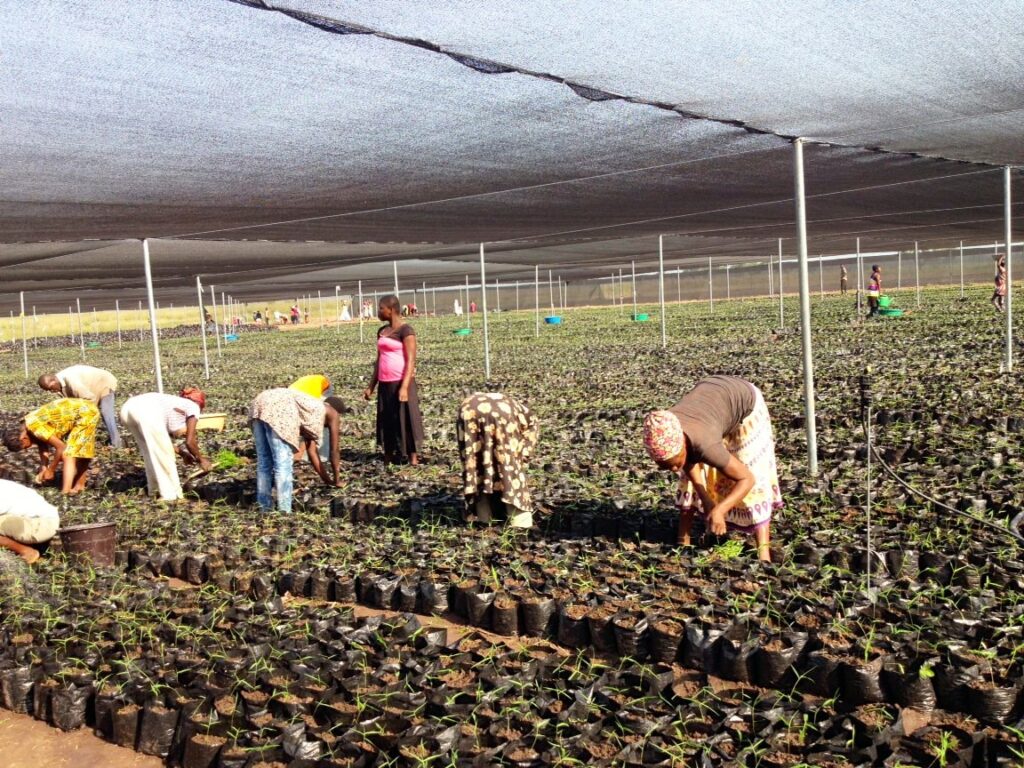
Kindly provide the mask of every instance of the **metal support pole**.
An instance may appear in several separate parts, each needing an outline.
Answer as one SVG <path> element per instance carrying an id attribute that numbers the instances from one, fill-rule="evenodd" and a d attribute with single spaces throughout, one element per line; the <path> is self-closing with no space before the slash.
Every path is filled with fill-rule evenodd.
<path id="1" fill-rule="evenodd" d="M 29 377 L 29 371 L 27 347 L 27 338 L 26 321 L 25 308 L 24 291 L 20 292 L 20 315 L 22 331 L 24 375 L 26 379 Z"/>
<path id="2" fill-rule="evenodd" d="M 394 261 L 393 264 L 394 286 L 394 293 L 397 299 L 399 296 L 399 285 L 398 280 L 397 261 Z"/>
<path id="3" fill-rule="evenodd" d="M 819 254 L 818 260 L 819 268 L 819 295 L 824 298 L 823 264 L 823 256 Z"/>
<path id="4" fill-rule="evenodd" d="M 140 325 L 139 334 L 139 341 L 142 342 L 144 333 L 143 328 L 145 327 Z M 138 311 L 141 316 L 143 313 L 142 302 L 140 299 L 138 302 Z"/>
<path id="5" fill-rule="evenodd" d="M 774 264 L 773 255 L 769 254 L 768 272 L 769 274 L 769 297 L 772 298 L 774 297 Z"/>
<path id="6" fill-rule="evenodd" d="M 960 283 L 960 298 L 964 299 L 964 278 L 963 241 L 960 241 L 959 246 Z"/>
<path id="7" fill-rule="evenodd" d="M 520 309 L 520 296 L 519 292 L 520 284 L 519 280 L 516 280 L 515 285 L 516 307 L 517 313 Z"/>
<path id="8" fill-rule="evenodd" d="M 667 346 L 667 333 L 665 311 L 664 263 L 663 244 L 663 236 L 659 235 L 659 294 L 661 337 L 661 345 L 664 350 Z"/>
<path id="9" fill-rule="evenodd" d="M 916 306 L 916 309 L 920 310 L 921 302 L 921 292 L 919 268 L 919 251 L 918 242 L 915 240 L 914 247 L 915 271 Z"/>
<path id="10" fill-rule="evenodd" d="M 335 290 L 336 315 L 335 320 L 335 327 L 336 333 L 340 332 L 341 319 L 340 302 L 340 286 L 336 285 Z"/>
<path id="11" fill-rule="evenodd" d="M 897 289 L 901 289 L 902 271 L 902 252 L 898 250 L 897 255 L 898 259 L 897 282 Z"/>
<path id="12" fill-rule="evenodd" d="M 1004 200 L 1006 259 L 1006 278 L 1005 283 L 1006 293 L 1004 302 L 1006 318 L 1006 334 L 1005 369 L 1008 374 L 1013 371 L 1013 325 L 1012 302 L 1012 207 L 1011 168 L 1007 165 L 1004 169 Z"/>
<path id="13" fill-rule="evenodd" d="M 153 344 L 154 364 L 155 368 L 157 391 L 163 393 L 163 385 L 156 316 L 148 240 L 143 238 L 144 267 L 149 308 L 150 325 Z"/>
<path id="14" fill-rule="evenodd" d="M 500 294 L 500 281 L 496 279 L 495 285 L 496 299 L 496 311 L 501 313 Z"/>
<path id="15" fill-rule="evenodd" d="M 78 324 L 78 330 L 82 360 L 85 361 L 85 350 L 84 333 L 81 309 L 80 298 L 76 298 L 76 305 Z"/>
<path id="16" fill-rule="evenodd" d="M 637 302 L 636 272 L 635 269 L 635 261 L 631 261 L 632 281 L 632 290 L 633 314 L 633 318 L 635 321 L 638 313 Z"/>
<path id="17" fill-rule="evenodd" d="M 731 265 L 727 265 L 725 266 L 727 285 L 727 300 L 731 300 Z"/>
<path id="18" fill-rule="evenodd" d="M 34 348 L 38 346 L 38 342 L 37 337 L 38 337 L 37 320 L 36 309 L 34 305 L 32 306 L 33 318 L 32 328 L 33 342 L 33 346 Z"/>
<path id="19" fill-rule="evenodd" d="M 677 285 L 677 303 L 681 303 L 682 300 L 681 295 L 681 271 L 680 267 L 676 267 Z"/>
<path id="20" fill-rule="evenodd" d="M 710 312 L 714 312 L 713 280 L 712 260 L 709 256 L 708 263 L 708 267 L 709 303 Z"/>
<path id="21" fill-rule="evenodd" d="M 552 272 L 549 269 L 549 301 L 551 309 L 551 315 L 554 317 L 555 313 Z"/>
<path id="22" fill-rule="evenodd" d="M 779 299 L 779 310 L 780 330 L 784 328 L 784 297 L 783 274 L 783 258 L 782 239 L 778 238 L 778 277 Z"/>
<path id="23" fill-rule="evenodd" d="M 803 139 L 797 138 L 794 142 L 794 176 L 800 288 L 800 306 L 803 364 L 806 429 L 808 448 L 808 472 L 812 477 L 818 474 L 814 384 L 808 267 L 806 216 L 806 207 L 804 181 Z"/>
<path id="24" fill-rule="evenodd" d="M 117 333 L 118 343 L 118 348 L 121 349 L 122 347 L 122 343 L 121 324 L 120 319 L 119 300 L 115 300 L 115 312 Z"/>
<path id="25" fill-rule="evenodd" d="M 364 320 L 363 301 L 364 303 L 361 281 L 358 281 L 358 291 L 359 313 L 359 339 L 360 343 L 363 343 L 364 337 Z"/>
<path id="26" fill-rule="evenodd" d="M 210 380 L 209 359 L 208 355 L 207 334 L 203 297 L 203 292 L 200 278 L 197 274 L 196 281 L 201 331 L 205 377 L 208 382 Z"/>
<path id="27" fill-rule="evenodd" d="M 484 340 L 484 361 L 485 383 L 490 381 L 490 362 L 489 329 L 486 294 L 485 248 L 483 242 L 480 245 L 480 273 L 482 293 L 483 330 Z"/>
<path id="28" fill-rule="evenodd" d="M 324 326 L 323 302 L 322 297 L 321 291 L 319 288 L 317 292 L 320 320 L 320 329 L 322 330 Z"/>
<path id="29" fill-rule="evenodd" d="M 860 237 L 856 238 L 856 264 L 858 284 L 857 285 L 857 312 L 858 322 L 861 318 L 862 306 L 863 273 L 862 264 L 862 258 L 860 250 Z"/>
<path id="30" fill-rule="evenodd" d="M 471 327 L 470 299 L 469 294 L 469 277 L 467 273 L 465 277 L 465 302 L 463 306 L 464 311 L 464 315 L 466 319 L 466 326 L 467 328 Z"/>
<path id="31" fill-rule="evenodd" d="M 624 308 L 624 292 L 623 271 L 620 267 L 618 277 L 619 292 L 618 290 L 618 301 L 620 313 Z"/>
<path id="32" fill-rule="evenodd" d="M 226 302 L 225 294 L 222 290 L 221 295 L 221 306 L 222 316 L 225 311 L 227 312 L 227 316 L 222 318 L 221 327 L 224 337 L 225 345 L 227 342 L 227 337 L 229 333 L 229 326 L 231 321 L 230 310 Z"/>
<path id="33" fill-rule="evenodd" d="M 217 319 L 217 310 L 215 286 L 211 285 L 210 290 L 212 308 L 211 316 L 214 326 L 214 335 L 216 339 L 218 359 L 222 356 L 221 349 L 221 339 L 219 327 Z"/>
<path id="34" fill-rule="evenodd" d="M 539 296 L 539 264 L 535 268 L 535 337 L 539 337 L 540 331 L 540 319 Z"/>

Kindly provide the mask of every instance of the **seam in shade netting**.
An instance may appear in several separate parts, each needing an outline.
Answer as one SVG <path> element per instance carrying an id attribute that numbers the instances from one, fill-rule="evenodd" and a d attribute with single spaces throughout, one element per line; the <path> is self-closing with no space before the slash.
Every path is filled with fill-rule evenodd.
<path id="1" fill-rule="evenodd" d="M 372 35 L 381 39 L 415 47 L 444 55 L 474 71 L 485 74 L 507 74 L 512 73 L 565 85 L 581 98 L 594 102 L 621 101 L 673 113 L 687 119 L 711 122 L 732 127 L 757 135 L 772 135 L 787 140 L 794 140 L 797 136 L 752 125 L 743 120 L 697 113 L 665 101 L 637 96 L 613 93 L 600 88 L 572 81 L 555 74 L 533 70 L 481 57 L 448 50 L 439 44 L 419 38 L 404 36 L 275 4 L 267 0 L 227 0 L 244 7 L 278 12 L 300 22 L 331 33 L 345 35 L 353 34 Z M 947 124 L 967 121 L 1024 110 L 1023 106 L 1006 110 L 999 110 L 926 122 L 919 125 L 906 125 L 845 134 L 829 138 L 805 136 L 807 140 L 835 146 L 853 146 L 875 153 L 930 158 L 975 165 L 980 163 L 973 161 L 925 154 L 910 150 L 887 149 L 874 144 L 842 143 L 838 140 L 850 137 L 886 134 L 934 124 Z"/>

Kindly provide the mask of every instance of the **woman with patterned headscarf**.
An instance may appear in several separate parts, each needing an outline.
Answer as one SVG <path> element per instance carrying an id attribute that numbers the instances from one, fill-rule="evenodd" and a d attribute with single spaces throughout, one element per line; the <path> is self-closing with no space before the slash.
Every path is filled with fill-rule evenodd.
<path id="1" fill-rule="evenodd" d="M 469 517 L 484 523 L 505 519 L 511 527 L 532 528 L 532 505 L 525 470 L 537 442 L 538 431 L 529 408 L 509 396 L 496 393 L 475 393 L 460 403 L 456 427 L 459 451 L 463 466 L 463 488 Z"/>
<path id="2" fill-rule="evenodd" d="M 644 421 L 644 439 L 647 452 L 660 467 L 677 473 L 680 479 L 677 504 L 680 510 L 679 544 L 688 546 L 693 516 L 698 512 L 703 515 L 711 532 L 721 536 L 730 528 L 754 534 L 760 559 L 769 561 L 770 525 L 773 511 L 783 506 L 779 485 L 773 431 L 768 410 L 760 390 L 748 381 L 733 376 L 713 376 L 701 381 L 671 409 L 651 412 Z"/>

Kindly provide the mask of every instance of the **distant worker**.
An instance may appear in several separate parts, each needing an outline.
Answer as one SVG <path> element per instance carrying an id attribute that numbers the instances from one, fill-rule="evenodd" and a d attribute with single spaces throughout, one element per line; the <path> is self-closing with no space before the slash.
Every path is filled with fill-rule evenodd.
<path id="1" fill-rule="evenodd" d="M 872 271 L 868 283 L 867 290 L 867 294 L 869 309 L 868 317 L 877 315 L 880 307 L 880 298 L 882 294 L 882 279 L 880 266 L 876 265 L 872 265 Z"/>
<path id="2" fill-rule="evenodd" d="M 57 532 L 60 524 L 59 511 L 35 490 L 11 481 L 0 479 L 0 547 L 13 552 L 30 565 L 37 561 L 40 556 L 37 546 L 47 543 Z"/>
<path id="3" fill-rule="evenodd" d="M 471 300 L 469 306 L 469 310 L 470 314 L 475 314 L 477 311 L 477 305 L 475 301 L 476 300 Z"/>
<path id="4" fill-rule="evenodd" d="M 117 379 L 110 372 L 100 368 L 79 364 L 63 369 L 54 374 L 45 374 L 39 378 L 38 383 L 43 390 L 59 393 L 66 397 L 89 400 L 98 406 L 112 447 L 120 448 L 122 444 L 118 430 L 115 407 L 115 395 L 118 384 Z"/>
<path id="5" fill-rule="evenodd" d="M 91 401 L 79 398 L 62 398 L 51 402 L 27 414 L 19 427 L 6 431 L 3 444 L 14 453 L 34 446 L 38 449 L 40 470 L 35 477 L 36 484 L 48 483 L 55 478 L 57 467 L 62 466 L 62 494 L 73 495 L 85 490 L 89 466 L 95 455 L 95 436 L 100 417 L 99 409 Z"/>
<path id="6" fill-rule="evenodd" d="M 467 513 L 481 522 L 505 521 L 511 527 L 532 528 L 532 503 L 526 473 L 529 460 L 537 444 L 538 431 L 529 408 L 509 396 L 495 393 L 476 393 L 463 400 L 459 408 L 456 427 L 459 453 L 462 461 L 463 492 L 466 500 Z"/>
<path id="7" fill-rule="evenodd" d="M 991 299 L 993 305 L 997 310 L 1001 312 L 1005 310 L 1005 299 L 1007 288 L 1007 273 L 1005 256 L 1001 256 L 998 261 L 994 282 L 994 292 Z"/>
<path id="8" fill-rule="evenodd" d="M 197 435 L 198 419 L 206 402 L 205 394 L 197 388 L 187 386 L 178 396 L 154 392 L 134 396 L 125 402 L 121 410 L 121 418 L 132 434 L 144 461 L 147 479 L 147 488 L 150 496 L 158 495 L 162 501 L 175 501 L 184 497 L 176 462 L 176 454 L 181 456 L 185 464 L 199 464 L 203 470 L 209 471 L 213 464 L 201 454 Z M 172 439 L 181 437 L 185 439 L 176 452 Z"/>
<path id="9" fill-rule="evenodd" d="M 845 265 L 841 265 L 840 270 L 840 287 L 841 295 L 846 295 L 848 291 L 848 274 L 847 269 Z"/>
<path id="10" fill-rule="evenodd" d="M 253 432 L 257 458 L 257 503 L 264 512 L 274 508 L 272 492 L 276 490 L 278 510 L 285 513 L 291 512 L 294 481 L 294 454 L 304 447 L 313 468 L 326 484 L 341 488 L 338 440 L 341 413 L 346 409 L 340 398 L 330 397 L 324 401 L 292 389 L 277 388 L 263 391 L 253 401 L 250 408 L 250 426 Z M 329 453 L 332 470 L 330 475 L 320 461 L 317 446 L 325 429 L 329 437 Z"/>
<path id="11" fill-rule="evenodd" d="M 733 376 L 713 376 L 701 381 L 672 408 L 649 413 L 644 422 L 644 441 L 647 452 L 662 469 L 668 469 L 680 477 L 677 503 L 680 513 L 678 540 L 681 546 L 689 545 L 692 521 L 695 513 L 703 514 L 711 534 L 723 535 L 731 528 L 754 534 L 759 559 L 770 560 L 770 524 L 774 510 L 784 506 L 779 485 L 773 430 L 768 410 L 760 390 L 748 381 Z"/>
<path id="12" fill-rule="evenodd" d="M 453 311 L 456 317 L 461 317 L 463 313 L 462 305 L 459 299 L 455 299 L 453 303 Z"/>
<path id="13" fill-rule="evenodd" d="M 290 309 L 290 316 L 292 324 L 298 324 L 300 320 L 300 311 L 298 305 L 293 305 Z"/>
<path id="14" fill-rule="evenodd" d="M 340 322 L 349 322 L 352 318 L 350 309 L 350 305 L 346 302 L 343 306 L 342 311 L 340 318 Z"/>
<path id="15" fill-rule="evenodd" d="M 258 309 L 254 312 L 253 319 L 254 324 L 260 324 L 264 318 L 261 313 Z"/>
<path id="16" fill-rule="evenodd" d="M 377 317 L 386 324 L 377 331 L 378 354 L 369 385 L 364 392 L 365 399 L 369 400 L 377 388 L 377 409 L 376 428 L 377 442 L 383 448 L 385 462 L 393 463 L 406 458 L 411 465 L 418 465 L 420 450 L 424 441 L 424 434 L 415 378 L 417 346 L 414 329 L 401 317 L 399 301 L 395 295 L 388 295 L 381 298 Z"/>

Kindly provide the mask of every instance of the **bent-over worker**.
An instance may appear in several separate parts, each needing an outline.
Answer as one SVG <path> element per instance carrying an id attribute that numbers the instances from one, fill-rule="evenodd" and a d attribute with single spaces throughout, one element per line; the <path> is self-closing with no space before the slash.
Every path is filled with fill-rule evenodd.
<path id="1" fill-rule="evenodd" d="M 118 383 L 116 377 L 104 369 L 80 364 L 65 368 L 54 374 L 43 374 L 38 380 L 38 385 L 44 390 L 59 393 L 65 397 L 89 400 L 98 406 L 112 447 L 119 449 L 122 445 L 118 430 L 115 408 L 115 395 Z"/>
<path id="2" fill-rule="evenodd" d="M 184 497 L 176 462 L 176 453 L 188 464 L 199 464 L 202 470 L 211 470 L 211 462 L 201 454 L 197 437 L 198 419 L 205 404 L 205 394 L 197 388 L 189 387 L 182 390 L 179 396 L 154 392 L 134 396 L 125 402 L 121 410 L 121 418 L 133 436 L 144 460 L 149 496 L 159 494 L 162 501 L 173 501 Z M 172 438 L 185 438 L 176 452 Z"/>
<path id="3" fill-rule="evenodd" d="M 511 527 L 528 528 L 532 526 L 532 502 L 525 471 L 538 439 L 538 430 L 528 407 L 506 395 L 495 393 L 476 393 L 463 400 L 460 406 L 456 425 L 459 452 L 463 467 L 463 492 L 466 499 L 467 513 L 482 522 L 505 519 Z"/>
<path id="4" fill-rule="evenodd" d="M 308 458 L 313 468 L 326 484 L 341 487 L 338 437 L 341 413 L 346 409 L 340 398 L 330 397 L 324 401 L 291 389 L 277 388 L 263 391 L 253 400 L 250 410 L 250 425 L 253 431 L 257 457 L 257 501 L 262 510 L 267 511 L 273 508 L 272 489 L 277 492 L 277 510 L 290 513 L 292 506 L 294 455 L 305 443 Z M 326 426 L 329 437 L 332 475 L 327 472 L 319 458 L 317 446 Z"/>
<path id="5" fill-rule="evenodd" d="M 754 534 L 760 560 L 770 560 L 770 524 L 773 511 L 784 506 L 779 486 L 773 431 L 769 413 L 760 389 L 744 379 L 731 376 L 713 376 L 701 381 L 672 408 L 649 413 L 644 422 L 644 441 L 648 453 L 660 467 L 677 473 L 680 480 L 677 499 L 680 516 L 678 536 L 680 545 L 689 545 L 692 520 L 695 513 L 703 513 L 712 534 L 721 535 L 731 528 Z"/>
<path id="6" fill-rule="evenodd" d="M 77 398 L 60 398 L 37 409 L 26 415 L 21 426 L 7 432 L 4 437 L 4 445 L 14 453 L 35 446 L 39 451 L 40 470 L 35 477 L 35 483 L 42 484 L 53 480 L 58 466 L 63 464 L 62 481 L 62 492 L 71 496 L 84 490 L 90 462 L 95 456 L 95 438 L 100 416 L 97 406 L 88 400 Z"/>
<path id="7" fill-rule="evenodd" d="M 56 535 L 60 522 L 58 510 L 35 490 L 7 480 L 0 480 L 0 547 L 13 552 L 30 565 L 40 558 L 40 554 L 36 546 L 44 544 Z"/>

